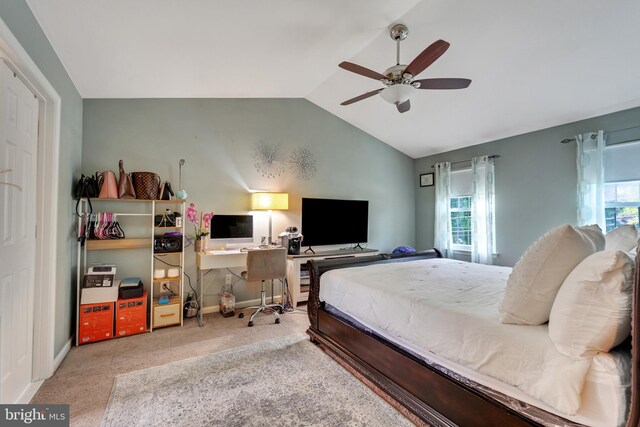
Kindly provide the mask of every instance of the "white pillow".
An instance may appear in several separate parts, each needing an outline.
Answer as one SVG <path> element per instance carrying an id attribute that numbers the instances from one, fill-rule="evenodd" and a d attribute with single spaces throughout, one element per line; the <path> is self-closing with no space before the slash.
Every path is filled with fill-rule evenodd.
<path id="1" fill-rule="evenodd" d="M 541 237 L 526 250 L 514 267 L 508 279 L 505 295 L 499 309 L 500 313 L 500 322 L 520 324 L 539 325 L 548 321 L 552 305 L 559 288 L 572 270 L 585 258 L 594 252 L 594 247 L 590 240 L 586 239 L 570 225 L 564 225 L 552 229 Z"/>
<path id="2" fill-rule="evenodd" d="M 625 225 L 616 228 L 605 235 L 605 250 L 610 251 L 614 251 L 618 250 L 626 252 L 630 251 L 634 247 L 638 245 L 638 229 L 633 225 Z"/>
<path id="3" fill-rule="evenodd" d="M 576 359 L 592 357 L 599 352 L 607 352 L 629 336 L 631 328 L 631 311 L 633 280 L 633 262 L 623 251 L 600 251 L 586 258 L 572 271 L 564 282 L 557 295 L 551 311 L 549 323 L 549 336 L 559 352 Z"/>
<path id="4" fill-rule="evenodd" d="M 586 226 L 576 227 L 575 228 L 578 232 L 582 233 L 583 237 L 589 239 L 594 246 L 594 252 L 600 251 L 604 250 L 605 246 L 605 237 L 600 227 L 596 224 Z"/>

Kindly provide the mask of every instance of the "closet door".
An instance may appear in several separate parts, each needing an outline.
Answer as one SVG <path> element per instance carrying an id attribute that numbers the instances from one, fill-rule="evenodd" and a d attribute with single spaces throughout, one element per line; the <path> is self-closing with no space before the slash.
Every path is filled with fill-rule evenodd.
<path id="1" fill-rule="evenodd" d="M 33 324 L 34 308 L 33 303 L 36 235 L 35 220 L 37 180 L 38 99 L 4 62 L 0 60 L 0 172 L 0 267 L 0 403 L 23 403 L 24 395 L 32 381 Z"/>

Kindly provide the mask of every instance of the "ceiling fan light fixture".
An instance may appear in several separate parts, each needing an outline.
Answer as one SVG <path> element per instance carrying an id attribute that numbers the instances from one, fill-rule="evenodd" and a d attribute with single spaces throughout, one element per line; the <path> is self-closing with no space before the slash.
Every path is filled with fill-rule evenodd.
<path id="1" fill-rule="evenodd" d="M 400 103 L 407 101 L 410 97 L 415 89 L 412 85 L 408 84 L 398 84 L 387 87 L 380 92 L 381 97 L 386 101 L 392 104 L 396 105 Z"/>

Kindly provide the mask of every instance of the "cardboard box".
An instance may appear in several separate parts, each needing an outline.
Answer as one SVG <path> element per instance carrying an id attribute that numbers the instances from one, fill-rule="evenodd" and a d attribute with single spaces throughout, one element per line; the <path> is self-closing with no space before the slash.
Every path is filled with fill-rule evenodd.
<path id="1" fill-rule="evenodd" d="M 81 299 L 80 304 L 95 304 L 105 302 L 113 302 L 117 301 L 118 297 L 118 286 L 120 281 L 116 280 L 114 283 L 114 286 L 106 287 L 101 287 L 85 288 L 81 289 Z"/>

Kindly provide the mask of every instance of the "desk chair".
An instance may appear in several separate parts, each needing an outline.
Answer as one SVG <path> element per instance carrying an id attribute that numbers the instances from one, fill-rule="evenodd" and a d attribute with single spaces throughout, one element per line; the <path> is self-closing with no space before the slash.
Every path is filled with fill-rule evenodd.
<path id="1" fill-rule="evenodd" d="M 284 310 L 283 304 L 267 304 L 266 300 L 265 281 L 278 279 L 282 280 L 284 292 L 284 280 L 286 276 L 286 270 L 287 248 L 274 248 L 272 249 L 259 249 L 247 251 L 247 271 L 242 272 L 242 277 L 248 282 L 261 281 L 262 285 L 261 294 L 261 304 L 258 306 L 248 307 L 249 310 L 256 309 L 256 311 L 252 314 L 248 323 L 249 327 L 253 326 L 254 317 L 261 312 L 271 311 L 276 316 L 275 323 L 280 324 L 280 318 L 278 312 L 282 314 Z M 240 313 L 239 318 L 244 317 L 244 313 Z"/>

